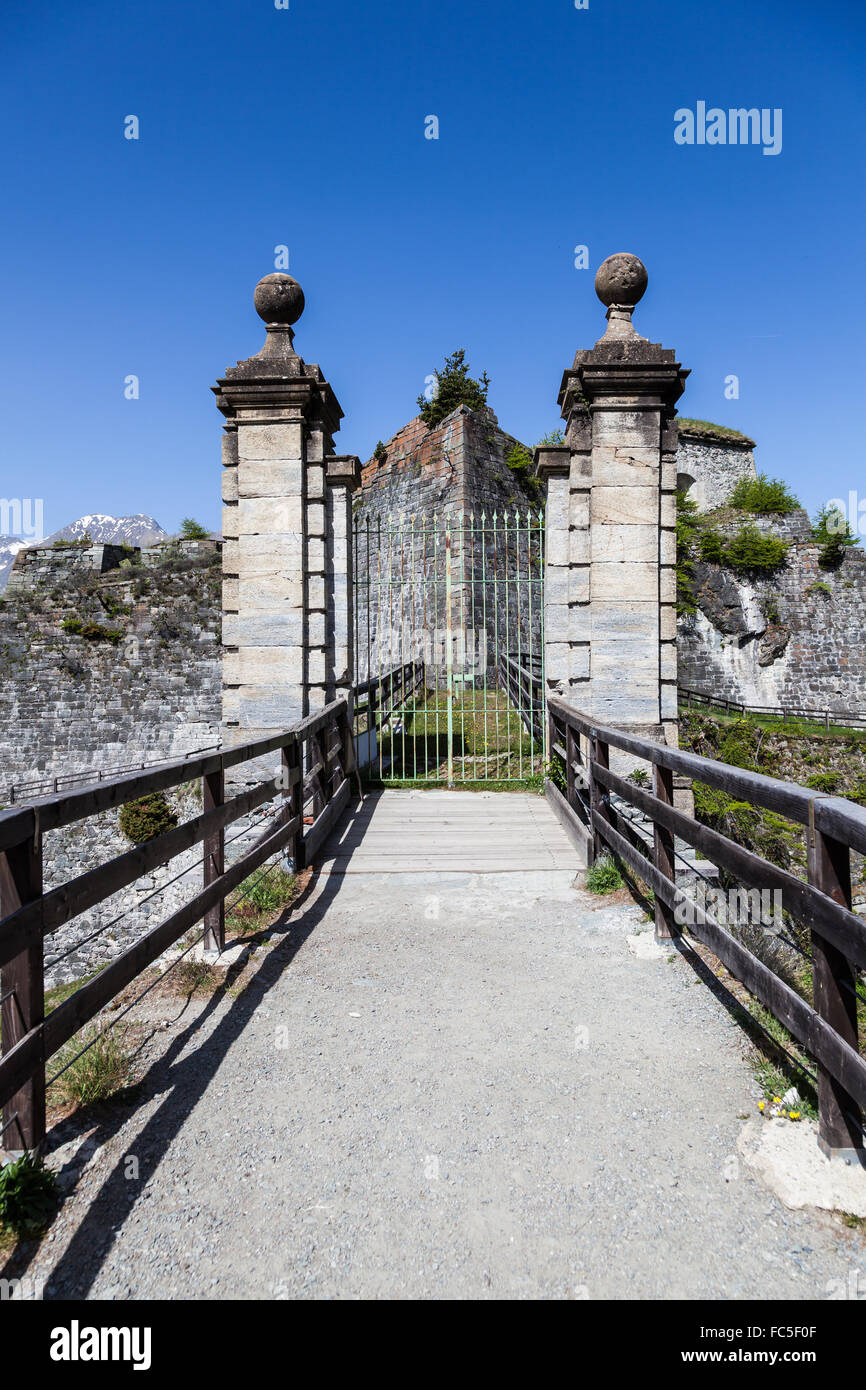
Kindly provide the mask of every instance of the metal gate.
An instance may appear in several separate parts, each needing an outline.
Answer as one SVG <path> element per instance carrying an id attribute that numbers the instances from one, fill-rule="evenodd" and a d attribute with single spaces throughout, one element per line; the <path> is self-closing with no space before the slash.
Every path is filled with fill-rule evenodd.
<path id="1" fill-rule="evenodd" d="M 368 781 L 395 784 L 454 785 L 539 783 L 544 773 L 546 725 L 543 715 L 543 512 L 511 510 L 491 517 L 462 513 L 402 518 L 366 517 L 355 521 L 355 732 L 357 757 Z"/>

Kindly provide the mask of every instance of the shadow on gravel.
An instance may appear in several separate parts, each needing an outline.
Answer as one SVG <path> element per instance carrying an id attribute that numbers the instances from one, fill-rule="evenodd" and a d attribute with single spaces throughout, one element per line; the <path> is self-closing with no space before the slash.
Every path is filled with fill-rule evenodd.
<path id="1" fill-rule="evenodd" d="M 678 935 L 665 944 L 676 950 L 739 1026 L 752 1044 L 777 1066 L 784 1075 L 800 1089 L 801 1095 L 808 1094 L 813 1103 L 817 1105 L 817 1095 L 808 1076 L 795 1056 L 767 1031 L 692 947 L 683 935 Z"/>
<path id="2" fill-rule="evenodd" d="M 125 1154 L 120 1156 L 112 1172 L 106 1178 L 44 1286 L 44 1299 L 86 1299 L 107 1253 L 144 1185 L 156 1172 L 165 1151 L 208 1086 L 229 1048 L 326 914 L 344 880 L 342 875 L 328 875 L 316 901 L 308 904 L 321 875 L 316 868 L 303 893 L 267 931 L 284 937 L 273 946 L 238 998 L 230 1001 L 226 993 L 245 965 L 240 962 L 188 1026 L 173 1038 L 167 1050 L 131 1091 L 128 1098 L 72 1115 L 48 1135 L 50 1150 L 90 1130 L 74 1159 L 75 1169 L 123 1128 L 140 1105 L 162 1094 L 161 1102 L 135 1140 L 134 1153 L 139 1162 L 139 1177 L 135 1182 L 124 1177 Z M 228 1004 L 228 1010 L 212 1032 L 191 1056 L 177 1058 L 218 1007 Z M 39 1247 L 30 1243 L 13 1254 L 3 1271 L 7 1278 L 25 1274 Z"/>

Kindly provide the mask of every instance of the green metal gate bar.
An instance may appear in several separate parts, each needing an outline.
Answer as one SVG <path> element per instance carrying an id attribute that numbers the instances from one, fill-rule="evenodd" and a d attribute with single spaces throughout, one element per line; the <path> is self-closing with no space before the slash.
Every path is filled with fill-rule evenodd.
<path id="1" fill-rule="evenodd" d="M 543 512 L 511 510 L 490 517 L 459 513 L 443 516 L 364 518 L 355 522 L 356 751 L 369 782 L 451 786 L 536 783 L 542 779 L 546 757 L 546 722 L 535 707 L 543 689 Z"/>

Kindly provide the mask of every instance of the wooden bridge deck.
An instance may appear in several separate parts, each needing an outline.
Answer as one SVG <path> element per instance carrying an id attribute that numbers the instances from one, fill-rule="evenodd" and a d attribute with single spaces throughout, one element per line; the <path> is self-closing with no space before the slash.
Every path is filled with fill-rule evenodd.
<path id="1" fill-rule="evenodd" d="M 579 862 L 574 848 L 544 798 L 536 794 L 394 789 L 368 795 L 352 817 L 347 819 L 329 840 L 324 856 L 325 869 L 340 873 L 424 872 L 457 870 L 482 873 L 578 870 Z"/>

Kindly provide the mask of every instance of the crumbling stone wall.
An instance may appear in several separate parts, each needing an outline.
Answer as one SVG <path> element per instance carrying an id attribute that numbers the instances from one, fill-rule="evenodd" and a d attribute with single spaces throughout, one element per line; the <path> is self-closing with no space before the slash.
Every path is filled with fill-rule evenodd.
<path id="1" fill-rule="evenodd" d="M 866 651 L 861 637 L 866 623 L 866 555 L 860 548 L 849 548 L 840 567 L 828 572 L 817 563 L 821 547 L 812 542 L 806 513 L 799 512 L 776 518 L 752 518 L 760 530 L 792 540 L 785 566 L 768 578 L 747 579 L 717 565 L 696 563 L 693 584 L 699 612 L 692 618 L 680 619 L 678 640 L 680 686 L 750 704 L 848 712 L 865 711 L 863 693 L 866 683 Z"/>
<path id="2" fill-rule="evenodd" d="M 97 769 L 106 772 L 141 761 L 148 763 L 218 744 L 220 729 L 220 660 L 219 547 L 211 541 L 167 549 L 144 565 L 102 567 L 79 550 L 24 553 L 0 606 L 0 803 L 10 804 L 14 784 L 40 784 L 22 799 L 51 792 L 51 780 Z M 46 942 L 47 985 L 77 978 L 107 962 L 201 888 L 201 847 L 196 847 L 64 926 Z M 131 847 L 119 830 L 118 813 L 113 810 L 45 835 L 43 845 L 45 885 L 50 888 L 97 866 Z M 195 785 L 167 794 L 182 821 L 199 812 L 201 794 Z M 63 619 L 87 620 L 121 636 L 91 639 L 63 630 Z M 114 546 L 116 561 L 131 554 Z"/>
<path id="3" fill-rule="evenodd" d="M 45 558 L 42 551 L 20 553 L 0 608 L 0 802 L 9 803 L 9 785 L 72 775 L 97 767 L 105 771 L 142 760 L 150 762 L 217 744 L 220 736 L 219 546 L 212 542 L 199 542 L 197 551 L 169 551 L 161 564 L 103 569 L 82 562 L 81 554 L 64 548 Z M 63 620 L 89 621 L 120 637 L 91 639 L 63 630 Z M 131 553 L 113 546 L 119 561 Z"/>
<path id="4" fill-rule="evenodd" d="M 731 437 L 679 421 L 678 438 L 677 470 L 681 490 L 697 503 L 701 511 L 712 510 L 726 503 L 738 481 L 743 477 L 754 478 L 756 474 L 754 455 L 755 442 L 744 436 Z"/>
<path id="5" fill-rule="evenodd" d="M 502 430 L 492 409 L 473 410 L 461 405 L 431 431 L 418 416 L 385 443 L 383 457 L 372 457 L 362 468 L 362 486 L 354 501 L 357 646 L 357 669 L 360 680 L 414 658 L 428 661 L 428 681 L 444 679 L 446 604 L 444 580 L 444 523 L 451 521 L 452 614 L 455 671 L 480 675 L 486 665 L 489 680 L 502 650 L 541 656 L 540 498 L 532 482 L 508 466 L 507 459 L 519 441 Z M 463 515 L 471 518 L 471 529 L 459 526 Z"/>

